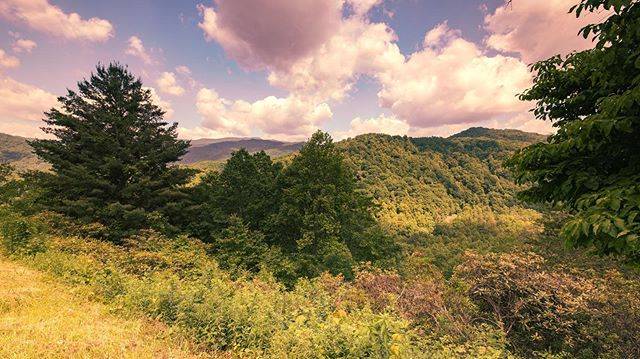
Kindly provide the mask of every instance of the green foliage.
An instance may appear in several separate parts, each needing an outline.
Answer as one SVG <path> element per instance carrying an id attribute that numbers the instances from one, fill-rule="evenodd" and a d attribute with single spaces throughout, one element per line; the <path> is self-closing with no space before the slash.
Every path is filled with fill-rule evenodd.
<path id="1" fill-rule="evenodd" d="M 3 252 L 9 255 L 32 255 L 44 251 L 45 247 L 43 239 L 41 235 L 42 229 L 38 223 L 17 216 L 3 208 L 0 208 L 0 216 L 4 217 L 0 224 L 1 246 Z"/>
<path id="2" fill-rule="evenodd" d="M 374 260 L 394 255 L 395 249 L 391 240 L 386 239 L 382 233 L 377 233 L 375 244 L 369 237 L 371 228 L 375 226 L 375 222 L 369 210 L 370 204 L 367 198 L 358 192 L 354 175 L 344 161 L 343 156 L 328 134 L 319 131 L 315 133 L 285 169 L 278 179 L 277 188 L 279 194 L 277 211 L 270 222 L 268 236 L 271 242 L 280 246 L 285 253 L 291 253 L 299 267 L 299 276 L 314 277 L 325 271 L 336 274 L 340 273 L 348 277 L 353 276 L 352 267 L 355 262 L 365 260 Z"/>
<path id="3" fill-rule="evenodd" d="M 403 272 L 407 275 L 421 271 L 423 267 L 433 266 L 447 277 L 451 276 L 455 267 L 460 264 L 466 251 L 472 251 L 483 254 L 492 253 L 505 253 L 524 250 L 532 250 L 534 242 L 540 240 L 543 225 L 541 224 L 542 216 L 537 212 L 532 210 L 514 207 L 501 211 L 494 211 L 487 207 L 471 207 L 449 218 L 446 222 L 438 223 L 432 233 L 417 233 L 408 237 L 404 249 L 412 255 L 403 264 Z"/>
<path id="4" fill-rule="evenodd" d="M 259 152 L 252 155 L 242 149 L 233 153 L 231 158 L 226 163 L 217 180 L 217 185 L 216 189 L 218 198 L 216 200 L 221 211 L 227 216 L 235 215 L 242 219 L 244 223 L 254 229 L 261 229 L 265 227 L 266 222 L 273 212 L 276 205 L 277 196 L 276 187 L 276 181 L 282 169 L 281 165 L 273 162 L 265 152 Z"/>
<path id="5" fill-rule="evenodd" d="M 250 229 L 243 223 L 241 219 L 235 216 L 228 217 L 228 227 L 224 229 L 220 235 L 215 238 L 210 251 L 215 257 L 222 268 L 236 274 L 265 272 L 271 273 L 284 282 L 291 284 L 295 283 L 296 276 L 294 264 L 284 255 L 278 246 L 271 246 L 266 243 L 263 232 Z"/>
<path id="6" fill-rule="evenodd" d="M 105 67 L 100 65 L 89 79 L 78 83 L 79 92 L 69 90 L 67 96 L 58 98 L 62 109 L 53 108 L 47 114 L 45 132 L 54 136 L 56 140 L 36 140 L 29 142 L 36 154 L 51 165 L 52 171 L 44 183 L 46 191 L 42 198 L 50 209 L 63 213 L 84 223 L 98 222 L 108 227 L 107 237 L 117 239 L 149 225 L 148 213 L 163 210 L 168 202 L 181 200 L 179 187 L 189 181 L 193 171 L 170 165 L 184 155 L 189 145 L 186 141 L 177 140 L 176 124 L 168 125 L 163 119 L 164 112 L 151 101 L 151 94 L 126 68 L 116 63 Z"/>
<path id="7" fill-rule="evenodd" d="M 378 227 L 373 216 L 369 200 L 358 191 L 355 177 L 344 161 L 343 155 L 326 133 L 317 132 L 288 164 L 276 163 L 264 152 L 250 154 L 244 149 L 234 152 L 219 173 L 209 173 L 200 178 L 199 182 L 190 188 L 190 205 L 174 210 L 173 220 L 193 235 L 213 245 L 213 251 L 225 268 L 256 273 L 263 269 L 267 269 L 291 287 L 299 277 L 315 277 L 326 271 L 352 278 L 354 265 L 359 262 L 368 261 L 380 267 L 395 265 L 400 249 L 393 239 Z"/>
<path id="8" fill-rule="evenodd" d="M 116 311 L 129 315 L 142 315 L 165 322 L 210 350 L 254 357 L 406 357 L 417 358 L 514 357 L 512 352 L 527 357 L 638 357 L 640 320 L 639 277 L 603 265 L 596 266 L 580 257 L 563 257 L 549 262 L 534 254 L 518 254 L 514 243 L 501 248 L 498 242 L 510 235 L 521 238 L 524 230 L 537 233 L 538 215 L 531 211 L 490 215 L 488 210 L 463 214 L 440 234 L 451 238 L 450 243 L 473 233 L 473 213 L 490 218 L 480 224 L 481 240 L 496 242 L 480 248 L 486 254 L 468 253 L 460 258 L 452 280 L 447 280 L 436 269 L 418 265 L 404 274 L 367 268 L 357 271 L 353 282 L 327 274 L 311 280 L 299 280 L 287 290 L 268 273 L 286 265 L 275 264 L 268 268 L 262 263 L 278 263 L 257 257 L 264 250 L 262 236 L 233 216 L 221 242 L 207 244 L 182 236 L 168 238 L 152 231 L 142 232 L 118 245 L 85 237 L 71 237 L 47 234 L 55 217 L 44 214 L 29 218 L 14 214 L 4 208 L 0 221 L 0 227 L 13 230 L 0 232 L 1 238 L 38 238 L 42 245 L 38 251 L 26 251 L 29 241 L 15 240 L 14 257 L 75 285 L 85 286 L 98 298 L 112 305 Z M 211 254 L 225 267 L 249 268 L 259 261 L 262 271 L 250 279 L 221 270 Z M 530 238 L 526 242 L 535 243 L 544 238 Z M 517 253 L 496 254 L 491 251 L 508 251 Z"/>
<path id="9" fill-rule="evenodd" d="M 402 233 L 431 232 L 436 224 L 461 211 L 464 207 L 482 205 L 499 208 L 515 204 L 513 196 L 517 189 L 508 172 L 500 165 L 514 150 L 541 138 L 532 134 L 514 133 L 497 130 L 477 129 L 477 131 L 464 133 L 448 138 L 411 138 L 369 134 L 341 142 L 339 146 L 344 151 L 347 162 L 356 174 L 358 185 L 368 196 L 372 197 L 377 210 L 376 217 L 385 228 Z"/>
<path id="10" fill-rule="evenodd" d="M 10 200 L 15 195 L 12 187 L 12 175 L 14 171 L 14 167 L 10 165 L 6 164 L 0 164 L 0 203 L 4 203 Z"/>
<path id="11" fill-rule="evenodd" d="M 477 304 L 486 321 L 494 323 L 505 333 L 513 350 L 528 357 L 548 353 L 564 353 L 583 358 L 610 357 L 637 357 L 640 341 L 630 332 L 637 332 L 640 303 L 637 297 L 631 298 L 619 292 L 625 286 L 633 292 L 638 282 L 626 280 L 617 272 L 610 272 L 602 278 L 595 279 L 562 270 L 545 271 L 545 259 L 533 253 L 480 255 L 470 252 L 465 255 L 464 262 L 456 268 L 454 279 L 462 281 L 470 298 Z"/>
<path id="12" fill-rule="evenodd" d="M 509 162 L 520 183 L 530 183 L 531 187 L 523 192 L 523 197 L 531 201 L 552 202 L 576 214 L 567 224 L 562 235 L 574 246 L 592 246 L 602 253 L 620 254 L 638 262 L 640 258 L 640 185 L 640 144 L 637 140 L 640 135 L 640 17 L 640 3 L 629 0 L 584 0 L 572 9 L 577 16 L 586 11 L 610 10 L 614 13 L 603 22 L 585 27 L 580 33 L 586 38 L 594 36 L 595 49 L 571 54 L 565 57 L 556 56 L 533 65 L 532 69 L 536 74 L 533 87 L 520 96 L 522 100 L 537 102 L 534 111 L 537 118 L 552 121 L 559 130 L 545 143 L 536 144 L 516 154 Z"/>
<path id="13" fill-rule="evenodd" d="M 302 280 L 291 290 L 286 290 L 266 273 L 261 278 L 232 280 L 207 254 L 208 248 L 200 242 L 181 237 L 170 239 L 152 232 L 146 232 L 119 245 L 78 237 L 44 236 L 47 242 L 44 250 L 34 255 L 20 257 L 35 268 L 51 273 L 69 283 L 86 287 L 97 298 L 111 304 L 116 312 L 128 315 L 143 315 L 166 323 L 212 352 L 221 351 L 241 356 L 279 358 L 283 357 L 300 358 L 363 358 L 447 357 L 447 353 L 458 353 L 460 358 L 469 353 L 493 354 L 505 352 L 503 340 L 488 340 L 496 335 L 496 331 L 482 327 L 469 327 L 469 342 L 451 337 L 425 336 L 413 321 L 397 313 L 393 303 L 372 305 L 363 285 L 344 282 L 341 278 L 328 275 L 312 280 Z M 37 224 L 32 218 L 21 218 L 27 223 Z M 420 297 L 423 303 L 428 303 L 427 298 Z"/>

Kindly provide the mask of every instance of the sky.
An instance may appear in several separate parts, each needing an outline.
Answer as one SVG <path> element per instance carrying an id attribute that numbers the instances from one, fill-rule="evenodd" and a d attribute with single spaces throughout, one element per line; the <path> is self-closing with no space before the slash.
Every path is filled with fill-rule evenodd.
<path id="1" fill-rule="evenodd" d="M 529 110 L 534 104 L 519 101 L 516 96 L 533 84 L 528 65 L 551 56 L 591 48 L 593 43 L 576 35 L 582 26 L 602 20 L 607 14 L 592 14 L 578 19 L 567 11 L 578 0 L 514 0 L 508 5 L 505 0 L 212 0 L 192 1 L 156 0 L 0 0 L 0 132 L 30 137 L 41 137 L 43 112 L 57 105 L 57 97 L 76 87 L 77 82 L 89 76 L 98 63 L 120 62 L 141 78 L 156 103 L 165 110 L 167 121 L 177 122 L 180 137 L 190 139 L 235 136 L 252 136 L 290 141 L 302 140 L 318 129 L 330 132 L 337 140 L 371 132 L 416 136 L 447 136 L 473 126 L 517 129 L 550 134 L 550 123 L 534 119 Z"/>

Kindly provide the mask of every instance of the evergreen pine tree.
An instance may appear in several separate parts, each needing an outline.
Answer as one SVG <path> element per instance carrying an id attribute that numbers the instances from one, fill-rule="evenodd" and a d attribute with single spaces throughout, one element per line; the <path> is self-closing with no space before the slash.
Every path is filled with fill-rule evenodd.
<path id="1" fill-rule="evenodd" d="M 180 186 L 188 182 L 193 175 L 193 171 L 172 166 L 188 150 L 189 142 L 177 139 L 176 124 L 169 125 L 163 118 L 165 112 L 152 102 L 150 91 L 123 66 L 115 62 L 107 66 L 99 65 L 89 79 L 78 82 L 78 92 L 68 90 L 68 94 L 59 98 L 61 109 L 52 108 L 46 115 L 44 131 L 56 138 L 29 142 L 36 154 L 51 165 L 52 173 L 45 182 L 46 192 L 44 198 L 48 207 L 85 223 L 98 222 L 105 226 L 110 238 L 118 238 L 149 225 L 150 213 L 162 211 L 168 203 L 181 198 Z"/>

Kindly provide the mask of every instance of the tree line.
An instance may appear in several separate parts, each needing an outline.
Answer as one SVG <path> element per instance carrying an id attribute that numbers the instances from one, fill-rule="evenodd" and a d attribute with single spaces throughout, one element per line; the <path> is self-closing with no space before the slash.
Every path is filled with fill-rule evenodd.
<path id="1" fill-rule="evenodd" d="M 211 253 L 218 257 L 222 266 L 238 271 L 256 272 L 266 268 L 288 283 L 299 277 L 314 277 L 325 271 L 351 278 L 356 263 L 367 262 L 383 265 L 394 262 L 399 252 L 394 240 L 379 228 L 373 215 L 371 200 L 358 190 L 354 174 L 346 164 L 341 152 L 327 133 L 316 132 L 286 166 L 273 161 L 264 151 L 252 154 L 243 149 L 233 153 L 220 172 L 211 172 L 195 179 L 196 171 L 176 164 L 189 148 L 189 142 L 177 138 L 176 125 L 163 120 L 164 112 L 152 102 L 150 93 L 126 67 L 118 63 L 98 66 L 89 78 L 78 83 L 77 91 L 69 90 L 67 95 L 59 98 L 60 107 L 46 112 L 44 132 L 54 138 L 30 141 L 36 155 L 51 165 L 51 172 L 33 173 L 25 177 L 38 188 L 32 202 L 38 209 L 61 213 L 86 229 L 92 236 L 118 243 L 142 230 L 152 229 L 173 235 L 186 234 L 211 244 Z"/>

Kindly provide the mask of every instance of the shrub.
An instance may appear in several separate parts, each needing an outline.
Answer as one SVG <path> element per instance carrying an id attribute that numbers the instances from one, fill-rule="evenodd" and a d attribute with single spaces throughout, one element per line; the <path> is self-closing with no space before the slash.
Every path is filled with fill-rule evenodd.
<path id="1" fill-rule="evenodd" d="M 463 297 L 447 284 L 441 276 L 434 275 L 405 279 L 393 272 L 370 271 L 368 272 L 361 272 L 356 276 L 355 286 L 363 291 L 374 309 L 378 311 L 383 311 L 391 307 L 395 309 L 405 318 L 417 325 L 426 326 L 441 333 L 448 333 L 460 336 L 470 329 L 470 318 L 473 308 Z"/>
<path id="2" fill-rule="evenodd" d="M 478 306 L 487 322 L 494 323 L 506 334 L 512 348 L 528 356 L 537 352 L 568 353 L 582 357 L 597 357 L 605 354 L 617 357 L 637 357 L 640 310 L 640 301 L 632 288 L 638 288 L 637 281 L 625 280 L 619 273 L 611 272 L 603 279 L 597 280 L 558 269 L 552 272 L 546 270 L 544 259 L 534 253 L 516 254 L 490 254 L 484 255 L 468 252 L 464 258 L 464 262 L 455 269 L 454 279 L 463 282 L 470 297 Z"/>
<path id="3" fill-rule="evenodd" d="M 45 250 L 45 244 L 41 234 L 42 230 L 37 223 L 15 216 L 9 215 L 2 220 L 0 231 L 2 238 L 2 248 L 7 254 L 14 255 L 33 255 Z"/>

